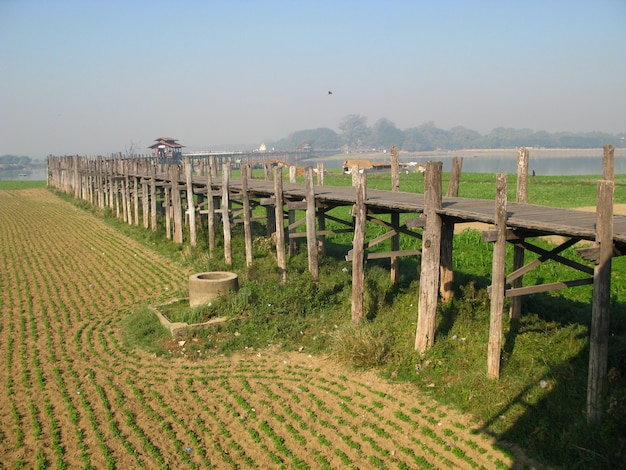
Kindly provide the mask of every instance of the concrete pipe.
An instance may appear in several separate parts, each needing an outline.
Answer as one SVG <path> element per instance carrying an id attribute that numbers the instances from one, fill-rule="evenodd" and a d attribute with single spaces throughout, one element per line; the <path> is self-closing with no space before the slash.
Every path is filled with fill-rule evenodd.
<path id="1" fill-rule="evenodd" d="M 214 272 L 195 273 L 189 277 L 189 298 L 190 306 L 193 307 L 210 303 L 211 300 L 216 298 L 221 295 L 226 295 L 231 291 L 238 291 L 238 277 L 236 273 L 216 271 Z"/>

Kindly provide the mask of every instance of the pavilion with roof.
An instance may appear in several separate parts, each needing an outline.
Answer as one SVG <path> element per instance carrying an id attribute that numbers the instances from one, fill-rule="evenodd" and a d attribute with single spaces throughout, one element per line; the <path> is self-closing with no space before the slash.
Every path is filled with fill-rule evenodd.
<path id="1" fill-rule="evenodd" d="M 161 137 L 156 139 L 154 144 L 148 147 L 153 150 L 154 155 L 160 157 L 170 157 L 178 159 L 182 156 L 182 149 L 184 146 L 179 143 L 178 144 L 178 140 L 170 137 Z"/>

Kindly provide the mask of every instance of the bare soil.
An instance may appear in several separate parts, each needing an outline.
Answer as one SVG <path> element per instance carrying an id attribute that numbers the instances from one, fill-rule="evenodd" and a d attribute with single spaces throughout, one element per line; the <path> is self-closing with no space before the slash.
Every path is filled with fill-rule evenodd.
<path id="1" fill-rule="evenodd" d="M 0 468 L 200 468 L 525 468 L 533 468 L 533 463 L 481 431 L 481 423 L 437 404 L 410 385 L 387 383 L 372 373 L 352 372 L 324 357 L 298 353 L 247 349 L 231 357 L 197 352 L 192 341 L 172 344 L 173 357 L 157 358 L 141 351 L 127 350 L 120 336 L 120 322 L 138 306 L 159 303 L 184 291 L 188 273 L 105 225 L 101 220 L 61 200 L 43 189 L 0 192 Z"/>

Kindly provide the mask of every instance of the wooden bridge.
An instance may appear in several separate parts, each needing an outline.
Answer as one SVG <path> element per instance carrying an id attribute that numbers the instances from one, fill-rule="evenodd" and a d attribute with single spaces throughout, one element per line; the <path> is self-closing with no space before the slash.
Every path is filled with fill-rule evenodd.
<path id="1" fill-rule="evenodd" d="M 295 167 L 290 168 L 290 182 L 283 182 L 282 167 L 266 168 L 265 179 L 248 178 L 248 165 L 241 165 L 241 180 L 230 179 L 230 164 L 224 163 L 219 176 L 217 162 L 200 163 L 196 175 L 188 158 L 181 176 L 181 166 L 157 164 L 146 161 L 79 157 L 48 157 L 49 185 L 102 207 L 109 207 L 130 224 L 139 225 L 141 213 L 145 229 L 157 230 L 157 216 L 165 217 L 166 235 L 179 243 L 183 242 L 183 225 L 189 225 L 189 242 L 195 246 L 195 226 L 199 212 L 208 216 L 209 250 L 214 250 L 215 215 L 220 216 L 224 233 L 224 259 L 227 264 L 232 264 L 230 224 L 242 221 L 246 239 L 246 263 L 252 264 L 251 212 L 254 207 L 265 207 L 268 232 L 275 234 L 278 266 L 282 277 L 286 275 L 285 253 L 298 237 L 306 237 L 310 272 L 317 278 L 317 256 L 326 236 L 347 231 L 354 234 L 352 249 L 345 255 L 353 264 L 352 318 L 357 322 L 363 317 L 363 263 L 368 258 L 390 258 L 392 281 L 397 279 L 398 258 L 421 255 L 421 266 L 416 349 L 423 352 L 434 343 L 436 306 L 440 298 L 449 299 L 453 290 L 452 243 L 454 224 L 462 222 L 481 222 L 492 225 L 495 229 L 483 232 L 483 240 L 494 243 L 488 371 L 490 377 L 499 378 L 504 297 L 511 297 L 511 316 L 520 315 L 520 295 L 589 284 L 594 284 L 588 400 L 589 420 L 598 419 L 603 378 L 606 374 L 606 346 L 608 342 L 608 318 L 612 257 L 626 254 L 626 216 L 613 215 L 613 148 L 605 146 L 604 179 L 598 182 L 598 205 L 595 213 L 526 204 L 524 190 L 527 179 L 528 151 L 520 151 L 518 178 L 518 202 L 510 203 L 506 200 L 506 176 L 497 175 L 495 200 L 459 198 L 454 194 L 442 196 L 442 162 L 428 162 L 424 194 L 366 188 L 366 175 L 354 169 L 352 187 L 324 186 L 322 166 L 318 165 L 318 185 L 313 184 L 313 169 L 306 168 L 304 185 L 295 183 Z M 588 277 L 522 287 L 522 275 L 548 259 L 585 273 Z M 560 235 L 566 240 L 550 251 L 533 244 L 532 238 Z M 572 260 L 559 255 L 566 249 L 585 239 L 591 245 L 577 250 L 581 260 Z M 505 268 L 506 242 L 516 245 L 513 272 L 506 276 Z M 421 249 L 399 250 L 399 235 L 421 239 Z M 371 240 L 365 240 L 367 222 L 386 227 L 387 232 Z M 342 220 L 328 213 L 339 206 L 352 207 L 350 219 Z M 367 249 L 386 240 L 391 240 L 391 251 L 368 253 Z M 454 165 L 449 190 L 458 192 L 460 166 Z M 536 252 L 539 257 L 524 265 L 524 251 Z M 328 220 L 343 225 L 342 229 L 326 230 Z M 300 221 L 295 219 L 295 210 L 304 210 L 307 216 Z M 295 231 L 301 225 L 306 226 L 306 233 Z M 233 204 L 241 204 L 241 210 L 235 210 Z"/>
<path id="2" fill-rule="evenodd" d="M 525 231 L 526 237 L 558 235 L 586 240 L 595 241 L 596 213 L 570 209 L 566 209 L 522 203 L 507 203 L 507 227 L 513 230 Z M 442 208 L 437 210 L 440 216 L 452 219 L 457 223 L 476 222 L 495 224 L 494 200 L 454 197 L 442 197 Z M 371 189 L 367 189 L 366 207 L 375 212 L 392 212 L 422 214 L 425 208 L 424 194 Z M 356 204 L 356 192 L 353 187 L 341 186 L 316 186 L 315 191 L 316 203 L 327 207 L 350 206 Z M 626 216 L 614 215 L 614 242 L 622 254 L 626 254 Z M 248 183 L 248 193 L 254 197 L 271 197 L 275 194 L 273 182 L 251 179 Z M 283 193 L 286 200 L 302 201 L 306 196 L 304 185 L 283 183 Z M 234 179 L 230 184 L 230 189 L 236 193 L 241 193 L 241 183 Z M 205 182 L 194 176 L 193 181 L 194 187 L 205 187 Z M 215 190 L 221 191 L 221 179 L 217 178 L 213 182 Z M 161 175 L 161 184 L 165 181 Z"/>

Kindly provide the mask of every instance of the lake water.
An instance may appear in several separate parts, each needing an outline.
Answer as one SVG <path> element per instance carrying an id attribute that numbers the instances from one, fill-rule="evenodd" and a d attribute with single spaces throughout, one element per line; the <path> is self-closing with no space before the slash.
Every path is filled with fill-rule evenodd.
<path id="1" fill-rule="evenodd" d="M 46 168 L 37 168 L 33 170 L 20 170 L 0 171 L 0 180 L 30 180 L 28 181 L 36 180 L 46 180 Z M 20 174 L 24 174 L 26 176 L 20 176 Z"/>
<path id="2" fill-rule="evenodd" d="M 530 157 L 528 172 L 530 176 L 534 170 L 537 176 L 564 176 L 587 175 L 603 175 L 603 157 L 542 157 L 534 158 Z M 473 157 L 463 156 L 462 173 L 502 173 L 517 174 L 517 159 L 491 156 L 487 157 L 479 156 Z M 626 173 L 626 157 L 615 157 L 614 162 L 614 174 L 621 174 Z M 443 161 L 443 171 L 450 171 L 453 157 L 436 158 L 432 160 Z"/>

